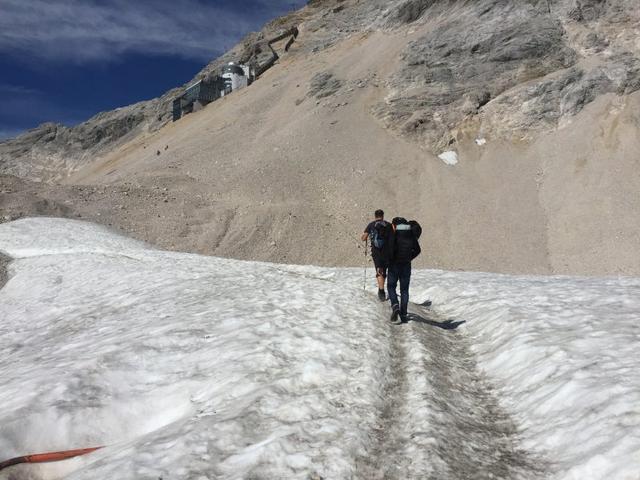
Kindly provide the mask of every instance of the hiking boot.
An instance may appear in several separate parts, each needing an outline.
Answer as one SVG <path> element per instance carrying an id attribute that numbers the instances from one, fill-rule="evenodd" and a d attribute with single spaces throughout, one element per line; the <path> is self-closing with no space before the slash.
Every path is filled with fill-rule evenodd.
<path id="1" fill-rule="evenodd" d="M 401 324 L 402 323 L 407 323 L 409 322 L 409 318 L 408 315 L 400 315 Z"/>
<path id="2" fill-rule="evenodd" d="M 378 297 L 380 301 L 385 301 L 386 299 L 386 295 L 384 290 L 383 289 L 379 289 L 378 292 Z"/>
<path id="3" fill-rule="evenodd" d="M 392 312 L 390 318 L 391 323 L 395 324 L 399 324 L 399 314 L 400 312 L 399 307 L 396 303 L 396 305 L 392 305 Z"/>

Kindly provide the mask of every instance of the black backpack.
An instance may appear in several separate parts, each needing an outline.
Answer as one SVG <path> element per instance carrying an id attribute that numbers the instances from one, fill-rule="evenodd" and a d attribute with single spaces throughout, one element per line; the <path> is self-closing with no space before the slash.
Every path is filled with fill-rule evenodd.
<path id="1" fill-rule="evenodd" d="M 376 221 L 373 226 L 371 234 L 371 245 L 378 249 L 382 249 L 384 246 L 386 236 L 387 238 L 389 224 L 384 221 Z"/>
<path id="2" fill-rule="evenodd" d="M 411 229 L 417 239 L 419 239 L 422 233 L 422 228 L 419 223 L 415 220 L 412 220 L 408 222 L 411 227 Z"/>

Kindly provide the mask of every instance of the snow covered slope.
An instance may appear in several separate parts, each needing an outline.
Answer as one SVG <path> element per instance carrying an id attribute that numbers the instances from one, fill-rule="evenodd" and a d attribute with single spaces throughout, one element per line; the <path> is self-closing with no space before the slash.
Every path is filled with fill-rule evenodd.
<path id="1" fill-rule="evenodd" d="M 108 447 L 87 456 L 50 464 L 14 466 L 0 473 L 0 478 L 142 479 L 269 478 L 460 478 L 465 471 L 481 472 L 477 478 L 633 479 L 640 470 L 639 280 L 524 277 L 418 271 L 414 275 L 414 300 L 434 299 L 434 312 L 417 309 L 410 324 L 392 328 L 385 320 L 387 309 L 362 289 L 362 271 L 246 262 L 155 250 L 94 225 L 72 220 L 33 218 L 0 225 L 0 250 L 14 259 L 9 266 L 9 281 L 0 292 L 0 454 L 3 459 L 25 454 L 104 445 Z"/>
<path id="2" fill-rule="evenodd" d="M 479 363 L 490 375 L 500 394 L 501 403 L 513 414 L 522 432 L 523 446 L 527 451 L 542 453 L 551 463 L 552 478 L 575 479 L 639 479 L 640 472 L 640 278 L 519 277 L 479 273 L 457 273 L 421 271 L 414 278 L 416 300 L 431 298 L 444 316 L 466 320 L 467 333 Z"/>

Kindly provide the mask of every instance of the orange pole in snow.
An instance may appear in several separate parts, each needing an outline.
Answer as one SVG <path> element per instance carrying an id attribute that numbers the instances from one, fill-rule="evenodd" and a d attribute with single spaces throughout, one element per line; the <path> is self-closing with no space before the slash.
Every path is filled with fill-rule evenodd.
<path id="1" fill-rule="evenodd" d="M 0 463 L 0 470 L 15 465 L 25 463 L 42 463 L 59 461 L 72 458 L 90 453 L 102 448 L 104 448 L 102 446 L 96 447 L 63 451 L 28 455 L 17 457 L 1 462 Z"/>

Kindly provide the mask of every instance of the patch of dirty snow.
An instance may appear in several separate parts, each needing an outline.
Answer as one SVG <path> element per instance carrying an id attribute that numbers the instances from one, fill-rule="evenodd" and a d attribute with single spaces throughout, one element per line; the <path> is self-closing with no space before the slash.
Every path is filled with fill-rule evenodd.
<path id="1" fill-rule="evenodd" d="M 454 151 L 446 151 L 437 156 L 446 164 L 449 165 L 456 165 L 458 162 L 458 156 L 456 152 Z"/>

